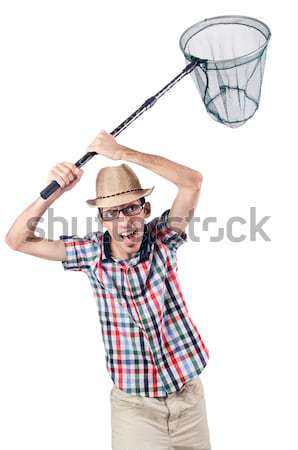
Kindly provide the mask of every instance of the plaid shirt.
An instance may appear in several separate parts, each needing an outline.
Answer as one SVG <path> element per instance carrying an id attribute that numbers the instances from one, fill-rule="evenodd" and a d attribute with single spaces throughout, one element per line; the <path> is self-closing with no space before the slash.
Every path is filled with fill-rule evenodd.
<path id="1" fill-rule="evenodd" d="M 179 390 L 187 382 L 201 373 L 209 358 L 209 353 L 197 329 L 190 316 L 181 290 L 177 272 L 177 248 L 187 240 L 187 233 L 177 232 L 167 224 L 169 208 L 162 215 L 144 224 L 144 234 L 140 249 L 133 257 L 124 259 L 112 258 L 110 250 L 110 236 L 108 231 L 98 231 L 89 233 L 83 238 L 76 235 L 58 237 L 65 243 L 66 259 L 62 261 L 64 269 L 83 272 L 88 275 L 97 304 L 106 356 L 106 367 L 115 385 L 129 394 L 151 397 L 162 397 Z"/>

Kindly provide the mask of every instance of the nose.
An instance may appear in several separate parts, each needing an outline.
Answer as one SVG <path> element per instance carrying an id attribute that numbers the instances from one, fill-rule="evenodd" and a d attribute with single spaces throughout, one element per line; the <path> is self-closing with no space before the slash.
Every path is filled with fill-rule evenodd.
<path id="1" fill-rule="evenodd" d="M 125 216 L 121 210 L 119 213 L 118 221 L 119 219 L 120 228 L 123 230 L 132 227 L 140 228 L 140 225 L 138 219 L 135 217 L 129 216 Z"/>
<path id="2" fill-rule="evenodd" d="M 121 212 L 120 210 L 119 215 L 119 217 L 118 218 L 123 227 L 127 226 L 129 223 L 130 217 L 124 215 L 122 210 Z"/>
<path id="3" fill-rule="evenodd" d="M 129 219 L 129 217 L 124 215 L 123 211 L 120 211 L 119 214 L 119 220 L 120 218 L 122 223 L 123 223 Z"/>

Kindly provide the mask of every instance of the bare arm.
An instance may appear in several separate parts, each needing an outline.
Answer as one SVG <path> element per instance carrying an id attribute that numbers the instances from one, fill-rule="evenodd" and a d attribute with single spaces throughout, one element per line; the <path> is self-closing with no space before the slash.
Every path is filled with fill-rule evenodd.
<path id="1" fill-rule="evenodd" d="M 180 164 L 158 155 L 148 154 L 133 150 L 126 147 L 122 147 L 121 159 L 139 164 L 172 182 L 177 186 L 178 191 L 171 207 L 168 218 L 168 222 L 171 227 L 178 231 L 185 231 L 189 221 L 192 219 L 199 197 L 201 186 L 202 176 L 198 171 Z"/>
<path id="2" fill-rule="evenodd" d="M 65 259 L 65 251 L 63 241 L 57 240 L 48 240 L 35 235 L 36 228 L 39 220 L 52 203 L 66 191 L 72 189 L 80 179 L 83 171 L 75 167 L 72 163 L 65 162 L 60 163 L 53 167 L 49 173 L 48 182 L 56 180 L 61 187 L 46 200 L 39 197 L 22 212 L 17 217 L 7 233 L 4 241 L 14 250 L 29 254 L 35 256 L 51 260 L 58 260 L 60 261 Z"/>
<path id="3" fill-rule="evenodd" d="M 189 222 L 193 216 L 200 194 L 202 179 L 201 173 L 191 168 L 175 162 L 164 157 L 157 155 L 144 153 L 118 144 L 113 136 L 103 130 L 88 148 L 112 159 L 119 159 L 139 164 L 161 176 L 173 183 L 177 186 L 178 192 L 173 202 L 169 215 L 169 223 L 175 230 L 184 231 Z"/>

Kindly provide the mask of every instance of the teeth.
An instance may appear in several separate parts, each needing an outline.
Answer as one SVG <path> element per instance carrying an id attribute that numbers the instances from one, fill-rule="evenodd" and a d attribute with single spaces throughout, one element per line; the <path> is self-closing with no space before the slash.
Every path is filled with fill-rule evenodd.
<path id="1" fill-rule="evenodd" d="M 126 232 L 119 235 L 122 237 L 126 236 L 124 237 L 126 237 L 134 234 L 135 232 L 135 230 L 131 232 Z"/>

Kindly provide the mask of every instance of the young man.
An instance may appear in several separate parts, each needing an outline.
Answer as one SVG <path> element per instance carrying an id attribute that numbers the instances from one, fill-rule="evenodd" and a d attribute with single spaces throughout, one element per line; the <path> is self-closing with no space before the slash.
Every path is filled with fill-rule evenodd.
<path id="1" fill-rule="evenodd" d="M 112 450 L 192 450 L 211 450 L 203 384 L 199 376 L 209 360 L 209 353 L 197 329 L 190 316 L 181 290 L 177 272 L 177 248 L 187 241 L 186 227 L 193 215 L 199 196 L 202 178 L 199 172 L 160 156 L 142 153 L 118 144 L 112 135 L 101 131 L 88 149 L 113 160 L 124 160 L 141 165 L 175 184 L 178 191 L 171 208 L 164 211 L 160 216 L 146 223 L 151 213 L 150 203 L 144 198 L 152 193 L 154 187 L 143 189 L 134 171 L 126 164 L 101 168 L 96 179 L 96 198 L 87 200 L 88 205 L 98 209 L 100 219 L 106 231 L 92 232 L 83 237 L 62 235 L 59 240 L 50 241 L 35 236 L 33 228 L 28 229 L 27 224 L 31 217 L 40 217 L 55 200 L 79 181 L 83 171 L 68 162 L 58 164 L 50 171 L 48 180 L 56 180 L 61 187 L 47 200 L 39 198 L 19 215 L 6 236 L 6 241 L 13 249 L 39 257 L 62 261 L 64 269 L 83 272 L 88 276 L 97 303 L 106 355 L 106 367 L 114 383 L 111 393 Z"/>

